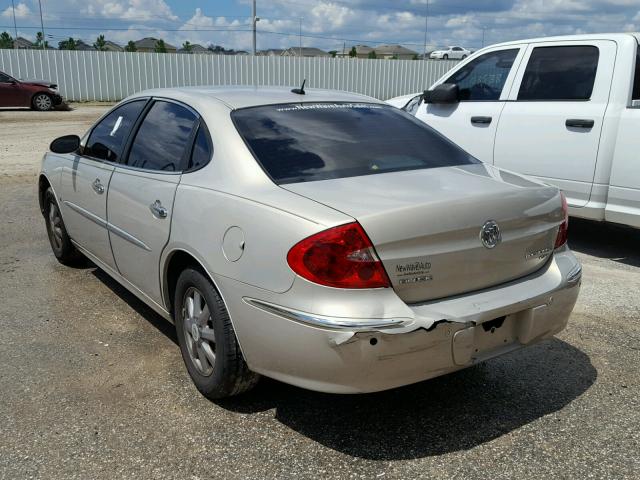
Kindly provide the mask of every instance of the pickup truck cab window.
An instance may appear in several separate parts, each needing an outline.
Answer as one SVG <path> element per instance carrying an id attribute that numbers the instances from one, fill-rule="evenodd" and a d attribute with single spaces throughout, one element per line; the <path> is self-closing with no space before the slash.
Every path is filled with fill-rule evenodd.
<path id="1" fill-rule="evenodd" d="M 632 90 L 632 100 L 638 102 L 636 101 L 640 101 L 640 46 L 639 46 L 636 54 L 635 65 L 635 69 L 634 80 Z M 639 104 L 633 106 L 640 106 Z"/>
<path id="2" fill-rule="evenodd" d="M 152 105 L 144 119 L 134 139 L 127 161 L 127 165 L 148 170 L 170 172 L 176 172 L 184 170 L 186 156 L 194 128 L 197 123 L 197 116 L 189 109 L 176 103 L 158 100 Z"/>
<path id="3" fill-rule="evenodd" d="M 476 101 L 497 100 L 499 99 L 508 76 L 519 49 L 508 49 L 487 53 L 473 60 L 456 72 L 443 83 L 458 84 L 461 101 Z"/>
<path id="4" fill-rule="evenodd" d="M 130 132 L 148 100 L 144 99 L 135 101 L 129 102 L 115 109 L 96 125 L 89 136 L 89 138 L 83 151 L 84 155 L 92 158 L 114 162 L 119 161 Z"/>
<path id="5" fill-rule="evenodd" d="M 535 47 L 530 56 L 520 87 L 517 100 L 589 100 L 593 90 L 599 58 L 599 51 L 597 47 L 586 45 L 577 45 L 575 46 L 567 46 Z"/>

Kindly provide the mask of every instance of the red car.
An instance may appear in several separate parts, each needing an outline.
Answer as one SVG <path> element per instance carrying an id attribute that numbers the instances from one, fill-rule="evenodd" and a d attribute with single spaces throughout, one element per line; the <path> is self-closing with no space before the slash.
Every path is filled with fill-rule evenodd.
<path id="1" fill-rule="evenodd" d="M 20 81 L 0 71 L 0 107 L 26 107 L 41 111 L 47 111 L 52 109 L 56 106 L 62 104 L 62 98 L 58 92 L 57 85 L 46 81 Z"/>

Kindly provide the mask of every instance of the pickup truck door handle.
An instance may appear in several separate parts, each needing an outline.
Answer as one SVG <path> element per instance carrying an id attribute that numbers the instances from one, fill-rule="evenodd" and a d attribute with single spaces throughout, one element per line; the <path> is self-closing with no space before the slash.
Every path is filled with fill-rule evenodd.
<path id="1" fill-rule="evenodd" d="M 100 181 L 100 179 L 96 178 L 92 184 L 92 187 L 94 191 L 98 194 L 103 194 L 105 189 L 104 188 L 104 187 Z"/>
<path id="2" fill-rule="evenodd" d="M 152 204 L 151 204 L 149 208 L 154 216 L 161 219 L 166 218 L 168 215 L 168 210 L 164 207 L 162 206 L 161 201 L 157 200 Z"/>
<path id="3" fill-rule="evenodd" d="M 486 116 L 472 116 L 471 119 L 471 123 L 474 124 L 482 124 L 487 125 L 491 123 L 492 121 L 492 117 Z"/>
<path id="4" fill-rule="evenodd" d="M 593 121 L 595 120 L 583 119 L 567 119 L 565 123 L 566 127 L 581 128 L 589 129 L 594 127 L 595 122 Z"/>

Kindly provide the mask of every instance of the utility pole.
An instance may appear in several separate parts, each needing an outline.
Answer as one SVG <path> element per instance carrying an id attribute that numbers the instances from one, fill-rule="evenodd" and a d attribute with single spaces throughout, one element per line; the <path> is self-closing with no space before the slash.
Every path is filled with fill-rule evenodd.
<path id="1" fill-rule="evenodd" d="M 14 25 L 15 36 L 14 39 L 14 48 L 17 48 L 17 41 L 18 35 L 16 19 L 15 10 L 15 5 L 14 0 L 12 0 L 13 19 Z"/>
<path id="2" fill-rule="evenodd" d="M 256 9 L 256 0 L 253 0 L 252 3 L 252 50 L 253 56 L 256 56 L 256 26 L 257 22 Z"/>
<path id="3" fill-rule="evenodd" d="M 302 17 L 300 17 L 299 20 L 299 56 L 302 57 Z"/>
<path id="4" fill-rule="evenodd" d="M 42 49 L 45 49 L 45 34 L 43 20 L 42 9 L 42 5 L 41 0 L 39 0 L 39 7 L 41 24 L 42 40 Z"/>
<path id="5" fill-rule="evenodd" d="M 427 61 L 427 52 L 428 32 L 428 28 L 429 6 L 429 0 L 427 0 L 426 5 L 425 25 L 424 44 L 424 56 L 423 60 Z"/>

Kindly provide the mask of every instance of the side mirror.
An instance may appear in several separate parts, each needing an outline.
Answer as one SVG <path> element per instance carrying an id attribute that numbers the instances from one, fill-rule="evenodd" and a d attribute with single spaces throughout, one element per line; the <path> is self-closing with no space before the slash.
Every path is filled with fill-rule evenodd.
<path id="1" fill-rule="evenodd" d="M 61 154 L 66 154 L 75 152 L 79 149 L 80 145 L 80 137 L 76 135 L 66 135 L 56 139 L 50 144 L 50 148 L 51 152 Z"/>
<path id="2" fill-rule="evenodd" d="M 423 96 L 423 100 L 425 103 L 442 104 L 451 104 L 459 102 L 459 88 L 457 84 L 451 84 L 445 83 L 436 86 L 433 90 L 425 90 Z"/>

